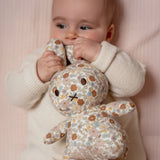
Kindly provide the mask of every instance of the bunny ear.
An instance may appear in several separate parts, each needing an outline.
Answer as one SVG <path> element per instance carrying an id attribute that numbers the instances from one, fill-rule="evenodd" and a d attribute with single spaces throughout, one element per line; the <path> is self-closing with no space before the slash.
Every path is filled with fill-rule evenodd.
<path id="1" fill-rule="evenodd" d="M 66 57 L 65 50 L 63 43 L 59 40 L 55 39 L 51 39 L 47 44 L 47 45 L 45 50 L 48 51 L 46 50 L 50 51 L 54 51 L 56 55 L 62 58 L 63 60 L 64 65 L 65 65 L 66 67 L 67 63 Z"/>
<path id="2" fill-rule="evenodd" d="M 67 45 L 65 46 L 66 52 L 67 57 L 71 64 L 74 64 L 72 63 L 76 62 L 80 60 L 75 59 L 73 55 L 73 45 Z"/>

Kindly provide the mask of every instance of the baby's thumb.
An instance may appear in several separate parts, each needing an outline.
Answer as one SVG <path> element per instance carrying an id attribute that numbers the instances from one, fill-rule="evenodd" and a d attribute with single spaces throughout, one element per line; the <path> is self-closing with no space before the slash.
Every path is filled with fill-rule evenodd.
<path id="1" fill-rule="evenodd" d="M 82 59 L 82 57 L 80 53 L 76 52 L 73 53 L 75 59 L 80 60 Z"/>

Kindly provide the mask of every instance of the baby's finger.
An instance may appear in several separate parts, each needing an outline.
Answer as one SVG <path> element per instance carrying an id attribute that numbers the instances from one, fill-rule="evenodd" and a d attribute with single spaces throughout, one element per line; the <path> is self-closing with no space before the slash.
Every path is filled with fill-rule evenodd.
<path id="1" fill-rule="evenodd" d="M 73 50 L 73 51 L 77 51 L 77 50 L 81 49 L 82 45 L 77 43 L 77 44 L 74 45 Z"/>
<path id="2" fill-rule="evenodd" d="M 83 57 L 83 51 L 82 53 L 81 48 L 77 48 L 79 47 L 75 48 L 73 54 L 75 59 L 82 59 Z"/>
<path id="3" fill-rule="evenodd" d="M 52 61 L 58 61 L 63 62 L 62 58 L 58 56 L 54 55 L 47 55 L 49 56 L 45 57 L 45 61 L 47 62 Z"/>
<path id="4" fill-rule="evenodd" d="M 50 67 L 50 71 L 52 75 L 53 74 L 58 71 L 64 70 L 66 68 L 63 66 L 52 66 L 54 67 Z"/>
<path id="5" fill-rule="evenodd" d="M 77 44 L 81 44 L 83 43 L 88 39 L 83 37 L 79 37 L 74 41 L 74 45 Z"/>
<path id="6" fill-rule="evenodd" d="M 45 57 L 47 57 L 49 55 L 56 55 L 54 51 L 50 51 L 48 50 L 44 52 L 42 56 Z"/>
<path id="7" fill-rule="evenodd" d="M 59 61 L 49 61 L 47 64 L 48 67 L 51 68 L 49 67 L 59 66 L 63 66 L 63 63 Z"/>
<path id="8" fill-rule="evenodd" d="M 75 41 L 78 41 L 76 42 L 81 41 L 82 41 L 86 39 L 87 38 L 81 37 L 77 37 Z"/>

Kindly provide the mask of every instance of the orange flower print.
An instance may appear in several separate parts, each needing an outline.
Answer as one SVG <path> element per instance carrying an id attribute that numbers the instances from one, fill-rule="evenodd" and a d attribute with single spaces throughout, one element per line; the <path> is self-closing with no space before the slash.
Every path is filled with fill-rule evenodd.
<path id="1" fill-rule="evenodd" d="M 111 124 L 114 124 L 115 123 L 114 120 L 111 119 L 109 120 Z"/>
<path id="2" fill-rule="evenodd" d="M 105 110 L 106 108 L 106 106 L 102 106 L 101 109 L 101 110 Z"/>
<path id="3" fill-rule="evenodd" d="M 72 136 L 72 140 L 78 139 L 77 138 L 77 134 L 73 134 Z"/>
<path id="4" fill-rule="evenodd" d="M 95 97 L 96 97 L 97 94 L 96 91 L 92 91 L 92 96 Z"/>
<path id="5" fill-rule="evenodd" d="M 97 116 L 92 115 L 88 118 L 90 122 L 91 121 L 95 121 L 96 117 Z"/>
<path id="6" fill-rule="evenodd" d="M 68 128 L 72 127 L 71 126 L 71 122 L 68 122 Z"/>
<path id="7" fill-rule="evenodd" d="M 130 102 L 131 107 L 134 108 L 136 106 L 134 104 Z"/>
<path id="8" fill-rule="evenodd" d="M 84 65 L 83 64 L 79 64 L 78 67 L 84 67 Z"/>
<path id="9" fill-rule="evenodd" d="M 57 45 L 61 43 L 58 39 L 57 41 L 56 39 L 55 44 L 57 44 Z"/>
<path id="10" fill-rule="evenodd" d="M 91 76 L 89 76 L 90 81 L 95 81 L 95 77 Z"/>
<path id="11" fill-rule="evenodd" d="M 112 115 L 116 117 L 120 116 L 116 113 L 114 112 L 113 112 Z"/>
<path id="12" fill-rule="evenodd" d="M 48 133 L 46 136 L 46 138 L 51 138 L 52 134 L 51 136 L 51 133 Z"/>
<path id="13" fill-rule="evenodd" d="M 120 109 L 126 109 L 126 104 L 122 104 L 120 107 Z"/>
<path id="14" fill-rule="evenodd" d="M 77 86 L 76 85 L 72 85 L 71 87 L 71 91 L 76 91 L 77 90 Z"/>
<path id="15" fill-rule="evenodd" d="M 69 77 L 69 73 L 65 73 L 63 76 L 63 78 L 68 78 Z"/>
<path id="16" fill-rule="evenodd" d="M 84 103 L 83 99 L 80 99 L 77 101 L 78 105 L 82 106 Z"/>
<path id="17" fill-rule="evenodd" d="M 101 113 L 103 117 L 108 117 L 108 114 L 105 112 L 103 112 Z"/>
<path id="18" fill-rule="evenodd" d="M 60 133 L 60 138 L 64 137 L 65 135 L 65 133 Z"/>

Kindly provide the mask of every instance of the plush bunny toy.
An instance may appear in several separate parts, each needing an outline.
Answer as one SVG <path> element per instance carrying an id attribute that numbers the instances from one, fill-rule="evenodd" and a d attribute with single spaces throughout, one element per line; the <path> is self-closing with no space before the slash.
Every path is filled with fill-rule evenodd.
<path id="1" fill-rule="evenodd" d="M 53 106 L 56 107 L 57 111 L 67 117 L 67 120 L 59 124 L 52 129 L 46 136 L 44 142 L 46 144 L 50 144 L 55 142 L 66 136 L 66 149 L 62 158 L 68 160 L 105 160 L 122 159 L 126 156 L 127 148 L 127 136 L 125 130 L 121 126 L 114 118 L 115 117 L 124 115 L 134 110 L 135 106 L 132 102 L 126 101 L 118 101 L 107 104 L 102 104 L 102 101 L 107 97 L 108 91 L 108 83 L 107 79 L 104 74 L 99 71 L 99 70 L 89 63 L 83 60 L 74 60 L 72 52 L 72 46 L 67 46 L 66 49 L 67 55 L 65 54 L 65 50 L 63 44 L 58 40 L 52 39 L 48 45 L 46 50 L 51 50 L 63 58 L 65 65 L 66 63 L 66 56 L 73 64 L 66 66 L 65 70 L 57 72 L 53 77 L 50 84 L 49 89 L 49 93 Z"/>

